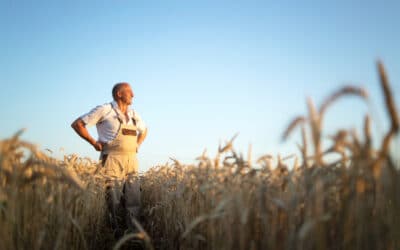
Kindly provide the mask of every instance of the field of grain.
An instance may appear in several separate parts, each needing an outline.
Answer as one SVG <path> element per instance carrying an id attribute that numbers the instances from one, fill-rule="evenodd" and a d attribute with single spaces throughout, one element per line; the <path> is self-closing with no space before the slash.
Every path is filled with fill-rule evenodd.
<path id="1" fill-rule="evenodd" d="M 0 249 L 108 249 L 129 248 L 129 243 L 133 241 L 140 243 L 143 249 L 347 249 L 400 249 L 400 177 L 398 155 L 391 154 L 391 143 L 399 129 L 398 113 L 383 66 L 378 62 L 378 69 L 390 127 L 377 148 L 373 147 L 369 115 L 365 116 L 364 131 L 340 130 L 331 136 L 330 146 L 325 149 L 322 136 L 324 114 L 331 104 L 342 98 L 359 98 L 362 102 L 369 98 L 366 90 L 352 86 L 345 86 L 334 93 L 319 107 L 315 107 L 311 99 L 307 101 L 309 114 L 296 117 L 283 133 L 283 139 L 300 130 L 303 140 L 299 147 L 302 157 L 295 159 L 293 165 L 288 166 L 284 158 L 265 155 L 257 160 L 257 166 L 252 166 L 250 155 L 246 158 L 233 150 L 234 139 L 219 147 L 217 155 L 211 157 L 204 154 L 199 156 L 195 164 L 185 165 L 176 160 L 171 164 L 155 166 L 141 176 L 143 215 L 137 220 L 141 225 L 139 232 L 126 234 L 122 239 L 114 239 L 107 224 L 106 207 L 104 197 L 104 177 L 99 170 L 100 166 L 90 160 L 73 155 L 65 156 L 63 160 L 52 159 L 48 153 L 38 151 L 35 146 L 19 139 L 19 134 L 0 142 Z M 334 161 L 329 158 L 332 154 L 336 156 Z"/>

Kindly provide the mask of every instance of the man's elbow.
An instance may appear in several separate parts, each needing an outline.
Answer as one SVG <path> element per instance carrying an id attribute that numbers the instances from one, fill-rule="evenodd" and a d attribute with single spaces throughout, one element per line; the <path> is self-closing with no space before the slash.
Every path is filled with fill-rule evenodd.
<path id="1" fill-rule="evenodd" d="M 75 131 L 79 130 L 82 126 L 82 122 L 83 123 L 81 119 L 80 118 L 76 119 L 73 123 L 72 121 L 71 126 Z"/>
<path id="2" fill-rule="evenodd" d="M 140 132 L 138 138 L 138 143 L 141 144 L 143 142 L 147 135 L 147 127 L 146 129 Z"/>
<path id="3" fill-rule="evenodd" d="M 77 124 L 76 126 L 77 122 L 78 119 L 77 119 L 75 120 L 71 123 L 71 129 L 72 127 L 75 131 Z"/>
<path id="4" fill-rule="evenodd" d="M 148 129 L 146 128 L 143 133 L 142 138 L 143 136 L 143 141 L 145 139 L 147 135 Z"/>

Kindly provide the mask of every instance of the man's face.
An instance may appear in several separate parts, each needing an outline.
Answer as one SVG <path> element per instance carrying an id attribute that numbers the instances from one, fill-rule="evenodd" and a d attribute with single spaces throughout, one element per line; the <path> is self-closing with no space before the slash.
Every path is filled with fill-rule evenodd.
<path id="1" fill-rule="evenodd" d="M 131 85 L 124 85 L 118 92 L 118 96 L 121 101 L 126 104 L 129 105 L 132 103 L 132 100 L 134 96 L 134 94 L 130 86 Z"/>

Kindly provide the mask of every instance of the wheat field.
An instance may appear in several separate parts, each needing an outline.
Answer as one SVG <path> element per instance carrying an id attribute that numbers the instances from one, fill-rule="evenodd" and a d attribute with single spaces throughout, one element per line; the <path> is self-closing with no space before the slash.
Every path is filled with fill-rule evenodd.
<path id="1" fill-rule="evenodd" d="M 74 155 L 65 156 L 62 160 L 53 159 L 48 152 L 41 152 L 32 144 L 20 139 L 21 130 L 14 137 L 0 141 L 0 249 L 131 249 L 129 242 L 138 242 L 143 249 L 319 249 L 383 249 L 400 249 L 400 177 L 398 156 L 391 151 L 391 144 L 399 129 L 399 119 L 389 82 L 382 64 L 378 62 L 378 73 L 385 100 L 385 107 L 390 125 L 378 147 L 373 147 L 369 114 L 365 116 L 363 131 L 341 129 L 329 137 L 329 147 L 324 149 L 323 124 L 324 116 L 331 104 L 342 98 L 360 98 L 361 102 L 369 99 L 367 91 L 354 85 L 340 88 L 325 100 L 321 107 L 316 107 L 311 99 L 307 100 L 308 114 L 296 117 L 283 132 L 283 141 L 298 129 L 301 133 L 300 157 L 295 157 L 293 164 L 288 166 L 286 158 L 267 154 L 257 159 L 257 167 L 252 164 L 251 153 L 245 158 L 233 148 L 234 138 L 219 147 L 217 155 L 210 157 L 204 152 L 194 164 L 185 165 L 174 159 L 172 163 L 153 167 L 141 176 L 142 198 L 142 215 L 138 220 L 139 232 L 129 233 L 115 240 L 107 224 L 104 183 L 105 178 L 101 173 L 99 163 Z M 335 160 L 330 160 L 330 155 L 336 155 Z"/>

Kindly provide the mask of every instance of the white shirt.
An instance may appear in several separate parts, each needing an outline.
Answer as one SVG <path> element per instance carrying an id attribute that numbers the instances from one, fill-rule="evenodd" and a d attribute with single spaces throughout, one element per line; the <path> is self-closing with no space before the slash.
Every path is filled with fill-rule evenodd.
<path id="1" fill-rule="evenodd" d="M 113 102 L 100 105 L 96 107 L 86 114 L 80 117 L 87 126 L 91 126 L 96 125 L 97 131 L 99 137 L 98 139 L 99 141 L 107 143 L 113 140 L 117 136 L 120 125 L 120 120 L 125 124 L 129 125 L 133 125 L 132 117 L 136 122 L 136 126 L 139 132 L 142 133 L 146 130 L 146 125 L 138 114 L 138 113 L 133 110 L 129 109 L 127 113 L 129 118 L 127 122 L 125 116 L 119 108 L 117 103 L 114 100 Z"/>

